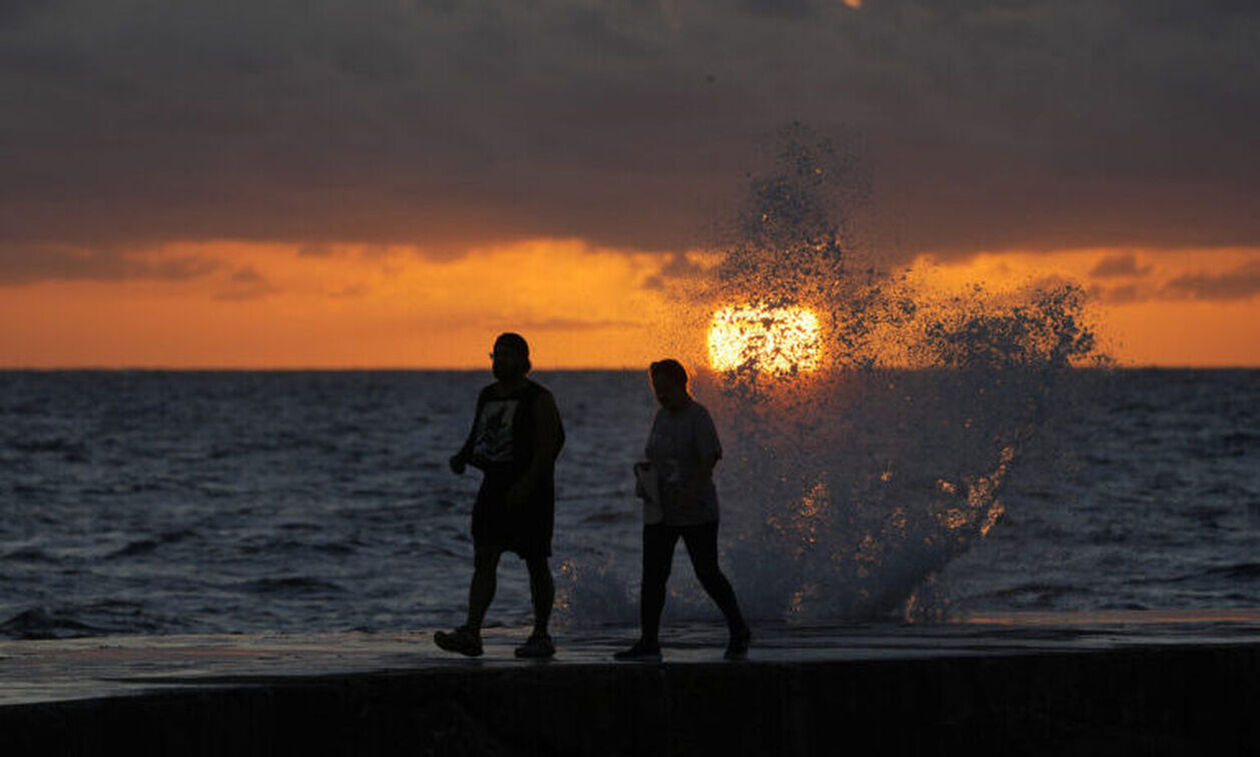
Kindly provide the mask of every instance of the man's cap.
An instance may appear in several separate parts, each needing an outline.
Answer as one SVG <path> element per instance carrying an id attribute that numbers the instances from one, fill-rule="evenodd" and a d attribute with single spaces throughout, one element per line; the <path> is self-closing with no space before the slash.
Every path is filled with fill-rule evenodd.
<path id="1" fill-rule="evenodd" d="M 519 334 L 512 332 L 505 332 L 497 337 L 495 344 L 496 349 L 501 346 L 505 346 L 518 353 L 522 358 L 529 358 L 529 348 L 525 339 Z"/>

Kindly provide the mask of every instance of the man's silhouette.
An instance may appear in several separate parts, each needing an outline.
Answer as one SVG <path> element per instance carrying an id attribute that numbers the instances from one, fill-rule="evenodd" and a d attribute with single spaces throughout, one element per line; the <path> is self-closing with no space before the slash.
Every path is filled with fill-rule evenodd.
<path id="1" fill-rule="evenodd" d="M 548 658 L 555 652 L 547 627 L 554 600 L 554 582 L 548 565 L 554 518 L 554 463 L 566 436 L 551 392 L 526 377 L 531 367 L 526 339 L 512 332 L 498 336 L 491 354 L 495 382 L 479 392 L 471 433 L 461 449 L 449 460 L 452 471 L 461 475 L 469 464 L 483 471 L 483 480 L 473 509 L 472 532 L 475 553 L 466 624 L 450 632 L 436 632 L 435 641 L 441 649 L 476 657 L 482 653 L 480 629 L 495 592 L 498 561 L 504 551 L 514 552 L 527 562 L 534 615 L 534 630 L 528 640 L 515 650 L 518 657 Z"/>

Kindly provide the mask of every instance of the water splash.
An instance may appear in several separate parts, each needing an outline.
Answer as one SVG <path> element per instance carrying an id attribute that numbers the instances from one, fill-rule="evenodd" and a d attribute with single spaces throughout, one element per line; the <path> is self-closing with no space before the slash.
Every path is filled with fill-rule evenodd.
<path id="1" fill-rule="evenodd" d="M 693 346 L 708 337 L 714 370 L 696 372 L 694 391 L 716 417 L 726 450 L 718 478 L 723 510 L 723 558 L 750 617 L 806 621 L 898 616 L 911 620 L 939 617 L 947 610 L 935 577 L 942 567 L 977 541 L 1000 533 L 1004 490 L 1057 401 L 1058 377 L 1097 356 L 1081 289 L 1071 284 L 1037 287 L 999 296 L 977 285 L 964 294 L 948 295 L 913 284 L 906 269 L 880 265 L 878 252 L 862 242 L 861 221 L 870 199 L 870 180 L 852 140 L 839 146 L 795 124 L 783 132 L 774 169 L 753 180 L 720 260 L 703 278 L 680 282 L 673 293 L 679 306 L 672 352 L 703 366 L 705 354 Z M 784 349 L 781 336 L 729 338 L 715 350 L 709 318 L 742 310 L 746 313 L 809 313 L 817 327 L 817 350 Z M 695 591 L 672 600 L 700 613 L 708 601 Z M 780 328 L 786 316 L 766 317 L 765 328 Z"/>

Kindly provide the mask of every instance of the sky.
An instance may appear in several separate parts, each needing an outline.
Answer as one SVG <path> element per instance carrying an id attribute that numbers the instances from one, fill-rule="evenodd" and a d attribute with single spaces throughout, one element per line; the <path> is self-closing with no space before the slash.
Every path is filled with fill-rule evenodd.
<path id="1" fill-rule="evenodd" d="M 787 124 L 801 122 L 859 156 L 872 184 L 867 236 L 885 266 L 908 267 L 938 288 L 978 281 L 997 288 L 1045 277 L 1078 281 L 1089 293 L 1105 346 L 1123 365 L 1260 366 L 1260 6 L 1249 0 L 618 0 L 427 0 L 289 1 L 9 0 L 0 4 L 0 367 L 483 367 L 495 333 L 516 329 L 531 339 L 537 367 L 632 367 L 658 357 L 671 306 L 661 282 L 691 271 L 714 253 L 715 233 Z"/>

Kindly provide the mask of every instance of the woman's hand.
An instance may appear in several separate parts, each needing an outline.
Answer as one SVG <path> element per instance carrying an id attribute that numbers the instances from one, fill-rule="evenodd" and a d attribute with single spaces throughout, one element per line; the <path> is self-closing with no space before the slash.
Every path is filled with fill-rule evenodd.
<path id="1" fill-rule="evenodd" d="M 676 492 L 676 503 L 679 509 L 685 510 L 694 509 L 699 507 L 702 494 L 702 488 L 698 483 L 692 482 L 679 483 Z"/>

